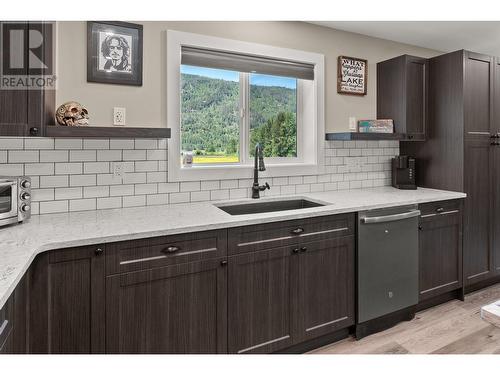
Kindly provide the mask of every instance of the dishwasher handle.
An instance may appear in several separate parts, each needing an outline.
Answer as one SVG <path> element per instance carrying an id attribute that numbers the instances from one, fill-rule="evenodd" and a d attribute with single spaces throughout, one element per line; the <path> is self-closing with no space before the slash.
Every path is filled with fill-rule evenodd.
<path id="1" fill-rule="evenodd" d="M 363 217 L 361 218 L 361 222 L 365 224 L 370 224 L 395 221 L 406 219 L 418 216 L 421 214 L 420 210 L 412 210 L 412 211 L 396 214 L 382 216 L 372 217 Z"/>

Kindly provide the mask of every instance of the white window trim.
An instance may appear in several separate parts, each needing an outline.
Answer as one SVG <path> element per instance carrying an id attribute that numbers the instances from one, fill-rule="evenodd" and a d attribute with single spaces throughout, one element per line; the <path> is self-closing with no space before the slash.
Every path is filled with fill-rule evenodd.
<path id="1" fill-rule="evenodd" d="M 288 60 L 300 61 L 314 65 L 315 80 L 309 85 L 304 85 L 300 100 L 297 104 L 311 112 L 304 114 L 302 135 L 297 134 L 299 148 L 299 143 L 303 145 L 301 162 L 296 159 L 292 162 L 286 164 L 281 160 L 266 159 L 266 172 L 261 172 L 263 177 L 270 177 L 318 174 L 324 172 L 324 139 L 325 135 L 324 112 L 324 55 L 315 53 L 215 37 L 197 34 L 167 30 L 167 125 L 171 130 L 171 136 L 168 149 L 168 181 L 175 181 L 220 180 L 225 179 L 249 178 L 253 176 L 253 164 L 221 165 L 206 165 L 198 167 L 182 168 L 180 160 L 180 84 L 181 46 L 187 46 L 230 51 Z M 310 126 L 312 131 L 305 131 L 305 128 Z M 240 150 L 242 155 L 249 150 Z"/>

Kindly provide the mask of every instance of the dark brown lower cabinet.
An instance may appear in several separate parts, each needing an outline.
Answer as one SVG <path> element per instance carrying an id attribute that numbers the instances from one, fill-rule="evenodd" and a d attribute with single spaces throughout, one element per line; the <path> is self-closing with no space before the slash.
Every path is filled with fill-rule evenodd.
<path id="1" fill-rule="evenodd" d="M 223 258 L 182 264 L 110 276 L 106 278 L 106 353 L 227 353 L 227 261 Z"/>
<path id="2" fill-rule="evenodd" d="M 435 203 L 419 206 L 422 212 L 419 224 L 419 302 L 432 297 L 461 288 L 463 284 L 462 275 L 462 204 L 458 201 L 441 203 Z"/>
<path id="3" fill-rule="evenodd" d="M 285 247 L 280 247 L 267 250 L 248 253 L 230 257 L 228 261 L 228 349 L 230 353 L 266 353 L 292 346 L 292 307 L 296 302 L 295 290 L 297 279 L 292 277 L 296 272 L 298 257 L 294 252 L 297 245 Z"/>
<path id="4" fill-rule="evenodd" d="M 311 242 L 303 242 L 288 246 L 234 256 L 229 258 L 228 301 L 228 348 L 230 353 L 268 353 L 280 350 L 311 339 L 331 333 L 354 324 L 354 236 L 347 236 Z"/>
<path id="5" fill-rule="evenodd" d="M 76 248 L 53 251 L 41 254 L 35 261 L 30 270 L 31 275 L 29 284 L 30 296 L 30 306 L 29 341 L 30 353 L 104 353 L 105 295 L 104 283 L 105 279 L 103 247 L 95 246 L 85 246 Z"/>
<path id="6" fill-rule="evenodd" d="M 298 273 L 295 275 L 298 281 L 298 297 L 297 302 L 294 306 L 295 313 L 296 335 L 296 341 L 301 342 L 331 333 L 354 324 L 355 270 L 355 261 L 354 236 L 349 236 L 301 244 L 299 250 Z"/>

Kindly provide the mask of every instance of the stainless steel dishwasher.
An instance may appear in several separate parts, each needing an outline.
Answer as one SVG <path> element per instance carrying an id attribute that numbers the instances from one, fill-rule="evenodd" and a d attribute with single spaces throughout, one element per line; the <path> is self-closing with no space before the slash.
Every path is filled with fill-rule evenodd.
<path id="1" fill-rule="evenodd" d="M 357 318 L 356 337 L 360 338 L 376 331 L 387 328 L 401 320 L 395 313 L 401 311 L 418 303 L 418 217 L 420 213 L 416 205 L 359 212 L 358 217 L 357 276 L 358 281 L 357 296 Z M 413 318 L 414 313 L 409 315 L 409 319 Z M 369 321 L 373 323 L 370 328 Z"/>

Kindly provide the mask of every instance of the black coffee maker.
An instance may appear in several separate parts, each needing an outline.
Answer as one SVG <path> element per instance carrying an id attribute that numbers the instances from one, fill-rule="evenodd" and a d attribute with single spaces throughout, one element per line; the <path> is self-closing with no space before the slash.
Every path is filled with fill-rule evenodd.
<path id="1" fill-rule="evenodd" d="M 392 158 L 392 186 L 399 189 L 417 189 L 415 177 L 415 158 L 408 156 L 403 155 Z"/>

